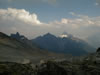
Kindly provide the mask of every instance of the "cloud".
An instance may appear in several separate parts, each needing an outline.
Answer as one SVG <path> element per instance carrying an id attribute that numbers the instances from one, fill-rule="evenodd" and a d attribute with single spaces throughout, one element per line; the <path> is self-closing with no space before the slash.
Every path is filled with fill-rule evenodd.
<path id="1" fill-rule="evenodd" d="M 66 26 L 70 26 L 70 28 L 74 28 L 73 29 L 82 27 L 86 27 L 94 25 L 96 26 L 100 26 L 99 21 L 100 23 L 99 18 L 98 16 L 98 20 L 96 16 L 96 18 L 91 18 L 87 16 L 79 16 L 81 17 L 77 16 L 79 17 L 74 19 L 64 18 L 60 20 L 62 21 L 56 21 L 53 23 L 58 25 L 59 23 L 59 26 L 63 26 L 62 25 Z"/>
<path id="2" fill-rule="evenodd" d="M 88 37 L 96 33 L 100 32 L 100 16 L 96 17 L 90 17 L 86 15 L 83 15 L 77 14 L 73 12 L 71 12 L 72 16 L 75 16 L 75 18 L 63 18 L 59 21 L 57 20 L 47 23 L 42 22 L 38 19 L 38 15 L 37 15 L 34 13 L 32 13 L 32 14 L 24 9 L 9 8 L 7 9 L 0 9 L 0 31 L 4 32 L 8 34 L 12 33 L 19 32 L 30 38 L 32 38 L 38 36 L 42 34 L 44 34 L 48 32 L 58 35 L 63 32 L 65 31 L 69 33 L 73 34 L 78 37 L 83 38 L 83 39 Z"/>
<path id="3" fill-rule="evenodd" d="M 100 5 L 100 0 L 96 0 L 95 4 L 96 6 Z"/>
<path id="4" fill-rule="evenodd" d="M 73 16 L 75 16 L 75 18 L 62 18 L 61 21 L 57 21 L 57 20 L 53 22 L 50 23 L 51 25 L 56 27 L 64 31 L 66 31 L 79 37 L 85 39 L 92 35 L 97 33 L 100 32 L 99 28 L 100 30 L 100 16 L 96 17 L 90 17 L 86 15 L 83 15 L 77 14 L 73 12 L 69 13 Z"/>
<path id="5" fill-rule="evenodd" d="M 48 32 L 53 32 L 51 33 L 58 31 L 57 28 L 49 23 L 44 23 L 39 20 L 37 15 L 34 13 L 32 13 L 32 14 L 27 11 L 24 9 L 9 8 L 7 9 L 0 9 L 0 31 L 8 34 L 12 33 L 21 32 L 19 33 L 23 34 L 29 38 L 32 38 Z"/>
<path id="6" fill-rule="evenodd" d="M 95 3 L 96 6 L 100 5 L 98 4 L 100 3 Z"/>
<path id="7" fill-rule="evenodd" d="M 81 26 L 92 26 L 92 25 L 96 26 L 100 26 L 100 16 L 96 17 L 91 17 L 84 15 L 79 15 L 75 13 L 73 14 L 75 15 L 71 14 L 76 17 L 78 18 L 72 19 L 71 18 L 71 22 L 73 22 L 73 23 L 78 25 Z"/>
<path id="8" fill-rule="evenodd" d="M 29 12 L 24 9 L 9 8 L 7 9 L 0 9 L 0 31 L 4 32 L 8 34 L 12 33 L 19 32 L 25 35 L 30 38 L 34 37 L 32 36 L 37 36 L 37 34 L 40 35 L 38 34 L 43 34 L 44 32 L 44 30 L 45 26 L 49 26 L 47 24 L 40 22 L 40 21 L 35 13 L 30 14 Z"/>
<path id="9" fill-rule="evenodd" d="M 20 21 L 26 23 L 30 25 L 38 25 L 43 24 L 37 19 L 37 15 L 35 13 L 31 14 L 27 11 L 23 9 L 7 8 L 9 9 L 0 9 L 0 18 L 4 19 L 5 20 L 11 20 L 9 21 L 13 20 L 11 21 L 15 20 Z"/>

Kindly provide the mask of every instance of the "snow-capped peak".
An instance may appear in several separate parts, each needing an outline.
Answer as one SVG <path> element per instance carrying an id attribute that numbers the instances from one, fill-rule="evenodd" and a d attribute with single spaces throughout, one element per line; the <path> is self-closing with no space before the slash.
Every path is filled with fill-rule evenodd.
<path id="1" fill-rule="evenodd" d="M 63 34 L 59 36 L 62 38 L 67 38 L 69 36 L 67 35 Z"/>
<path id="2" fill-rule="evenodd" d="M 69 36 L 70 35 L 66 32 L 64 32 L 58 37 L 63 38 L 68 38 Z"/>

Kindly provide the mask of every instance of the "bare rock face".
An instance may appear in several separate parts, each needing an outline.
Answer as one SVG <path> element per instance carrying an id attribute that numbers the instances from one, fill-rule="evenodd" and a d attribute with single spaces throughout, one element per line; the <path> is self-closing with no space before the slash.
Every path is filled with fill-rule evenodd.
<path id="1" fill-rule="evenodd" d="M 100 63 L 100 48 L 98 48 L 96 52 L 96 62 L 99 63 Z"/>
<path id="2" fill-rule="evenodd" d="M 49 61 L 45 63 L 41 64 L 41 65 L 36 67 L 36 72 L 35 70 L 36 74 L 37 75 L 100 75 L 100 64 L 98 64 L 95 62 L 90 60 L 88 61 L 78 62 L 77 60 L 77 63 L 70 62 L 64 61 L 61 62 Z"/>
<path id="3" fill-rule="evenodd" d="M 11 62 L 0 62 L 0 75 L 34 75 L 33 72 L 34 74 L 32 67 L 28 64 L 22 64 Z"/>
<path id="4" fill-rule="evenodd" d="M 38 75 L 67 75 L 67 71 L 62 67 L 55 62 L 54 62 L 49 61 L 37 67 L 37 72 L 36 70 L 37 74 Z"/>
<path id="5" fill-rule="evenodd" d="M 97 52 L 100 52 L 100 46 L 97 50 Z"/>
<path id="6" fill-rule="evenodd" d="M 29 64 L 22 64 L 11 62 L 0 62 L 0 75 L 100 75 L 100 64 L 97 64 L 93 62 L 92 63 L 89 61 L 76 63 L 64 61 L 60 62 L 52 61 L 47 61 L 47 62 L 40 64 L 42 65 L 38 65 L 34 68 L 31 68 L 33 67 Z"/>

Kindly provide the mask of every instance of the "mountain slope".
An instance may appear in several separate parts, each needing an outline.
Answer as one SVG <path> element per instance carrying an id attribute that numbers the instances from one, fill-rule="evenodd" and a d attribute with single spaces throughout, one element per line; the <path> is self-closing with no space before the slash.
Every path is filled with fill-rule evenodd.
<path id="1" fill-rule="evenodd" d="M 23 35 L 19 35 L 21 34 L 18 32 L 15 34 L 11 34 L 10 37 L 16 39 L 22 43 L 34 48 L 34 46 L 36 47 L 35 43 L 34 45 L 30 40 L 28 40 L 28 38 Z"/>
<path id="2" fill-rule="evenodd" d="M 40 36 L 32 40 L 32 41 L 38 45 L 39 46 L 41 47 L 39 48 L 45 49 L 49 49 L 47 50 L 56 52 L 60 53 L 58 52 L 63 53 L 71 54 L 77 56 L 85 54 L 87 54 L 89 50 L 92 51 L 93 49 L 96 50 L 90 46 L 84 41 L 74 37 L 70 35 L 66 35 L 65 37 L 65 33 L 62 37 L 57 37 L 49 33 L 45 34 L 44 36 Z"/>
<path id="3" fill-rule="evenodd" d="M 49 59 L 55 57 L 59 57 L 59 56 L 63 57 L 65 55 L 60 54 L 56 54 L 51 52 L 45 51 L 47 50 L 42 50 L 38 48 L 33 44 L 32 45 L 32 46 L 28 44 L 23 41 L 21 41 L 17 39 L 10 37 L 5 34 L 1 32 L 0 33 L 0 60 L 3 61 L 11 61 L 16 62 L 27 63 L 31 61 L 34 63 L 36 63 L 43 59 Z"/>

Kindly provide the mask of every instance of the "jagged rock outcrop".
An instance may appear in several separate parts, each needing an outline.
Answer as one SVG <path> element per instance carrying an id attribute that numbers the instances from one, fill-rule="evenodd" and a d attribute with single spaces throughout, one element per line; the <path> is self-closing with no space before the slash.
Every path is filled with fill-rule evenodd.
<path id="1" fill-rule="evenodd" d="M 97 50 L 97 52 L 100 52 L 100 46 Z"/>
<path id="2" fill-rule="evenodd" d="M 71 62 L 73 63 L 66 61 L 59 62 L 53 61 L 48 61 L 46 62 L 45 62 L 40 65 L 36 65 L 36 67 L 34 68 L 30 65 L 32 64 L 22 64 L 11 62 L 0 62 L 0 75 L 100 75 L 100 64 L 98 64 L 94 62 L 91 63 L 86 61 L 84 62 L 75 63 Z"/>
<path id="3" fill-rule="evenodd" d="M 96 63 L 100 63 L 100 48 L 98 48 L 96 52 Z"/>
<path id="4" fill-rule="evenodd" d="M 100 75 L 100 48 L 98 48 L 96 53 L 92 53 L 87 56 L 88 57 L 83 57 L 85 58 L 81 61 L 76 60 L 78 61 L 71 61 L 73 62 L 67 61 L 59 61 L 61 62 L 53 61 L 48 61 L 44 63 L 39 66 L 37 66 L 36 73 L 37 71 L 37 75 Z"/>
<path id="5" fill-rule="evenodd" d="M 22 64 L 11 62 L 0 62 L 0 75 L 34 75 L 34 71 L 30 64 Z"/>

